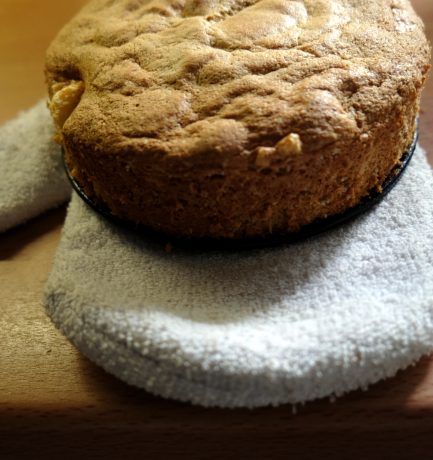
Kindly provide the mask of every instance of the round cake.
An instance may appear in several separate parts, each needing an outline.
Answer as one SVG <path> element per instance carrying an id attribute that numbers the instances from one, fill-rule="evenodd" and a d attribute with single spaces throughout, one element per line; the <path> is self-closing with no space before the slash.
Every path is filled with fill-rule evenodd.
<path id="1" fill-rule="evenodd" d="M 46 71 L 52 114 L 58 131 L 57 140 L 63 145 L 69 172 L 93 201 L 118 217 L 167 234 L 184 237 L 241 238 L 287 234 L 320 219 L 345 212 L 375 190 L 379 190 L 414 138 L 420 93 L 429 68 L 430 51 L 421 22 L 407 0 L 116 0 L 93 0 L 59 34 L 47 52 Z"/>

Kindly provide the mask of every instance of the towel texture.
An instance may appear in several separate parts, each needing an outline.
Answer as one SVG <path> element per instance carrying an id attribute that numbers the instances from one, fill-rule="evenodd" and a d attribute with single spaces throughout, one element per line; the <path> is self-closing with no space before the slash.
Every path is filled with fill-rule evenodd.
<path id="1" fill-rule="evenodd" d="M 54 131 L 50 115 L 45 102 L 41 101 L 30 110 L 19 115 L 11 121 L 0 127 L 0 232 L 22 223 L 49 209 L 64 203 L 70 196 L 71 190 L 63 170 L 60 147 L 52 141 Z"/>
<path id="2" fill-rule="evenodd" d="M 302 402 L 363 387 L 393 375 L 433 349 L 433 177 L 423 151 L 418 148 L 408 169 L 397 186 L 379 206 L 352 222 L 321 236 L 289 246 L 235 253 L 189 252 L 177 248 L 171 253 L 127 230 L 122 229 L 98 216 L 74 195 L 70 205 L 62 239 L 46 289 L 46 308 L 53 321 L 84 354 L 120 379 L 159 395 L 208 406 L 232 407 L 273 405 Z"/>
<path id="3" fill-rule="evenodd" d="M 422 150 L 418 149 L 410 166 L 398 185 L 378 207 L 340 228 L 310 240 L 288 246 L 237 253 L 190 252 L 176 248 L 168 254 L 159 246 L 104 220 L 74 196 L 70 206 L 60 246 L 46 289 L 45 305 L 53 321 L 88 357 L 125 381 L 160 395 L 209 406 L 236 407 L 300 402 L 329 395 L 338 395 L 393 375 L 433 349 L 433 177 Z M 52 141 L 53 129 L 46 105 L 42 102 L 0 128 L 0 232 L 5 230 L 67 200 L 71 191 L 62 170 L 60 150 Z"/>

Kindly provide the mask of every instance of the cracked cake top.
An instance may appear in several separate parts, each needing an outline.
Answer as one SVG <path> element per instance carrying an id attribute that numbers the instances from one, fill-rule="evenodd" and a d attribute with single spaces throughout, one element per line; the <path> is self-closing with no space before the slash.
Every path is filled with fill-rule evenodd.
<path id="1" fill-rule="evenodd" d="M 47 75 L 50 91 L 52 111 L 62 135 L 99 149 L 149 151 L 167 155 L 194 155 L 205 152 L 240 154 L 284 152 L 288 153 L 311 152 L 353 136 L 368 137 L 368 132 L 410 92 L 418 92 L 428 67 L 430 51 L 421 22 L 407 0 L 219 0 L 93 0 L 59 34 L 47 53 Z"/>

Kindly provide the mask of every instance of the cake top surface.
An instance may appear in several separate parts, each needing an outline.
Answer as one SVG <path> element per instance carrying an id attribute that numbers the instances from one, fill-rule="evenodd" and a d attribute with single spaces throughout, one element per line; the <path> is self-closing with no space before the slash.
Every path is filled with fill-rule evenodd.
<path id="1" fill-rule="evenodd" d="M 365 135 L 408 95 L 419 91 L 428 68 L 430 53 L 421 22 L 407 0 L 152 0 L 93 0 L 60 33 L 47 52 L 47 76 L 54 113 L 65 107 L 59 123 L 65 138 L 115 150 L 152 151 L 170 155 L 190 155 L 210 151 L 249 154 L 259 149 L 284 148 L 288 151 L 314 151 L 348 137 Z"/>

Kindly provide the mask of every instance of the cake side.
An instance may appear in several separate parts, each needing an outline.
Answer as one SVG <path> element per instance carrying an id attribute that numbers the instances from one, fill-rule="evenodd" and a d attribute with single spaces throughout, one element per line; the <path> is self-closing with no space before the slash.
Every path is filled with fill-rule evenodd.
<path id="1" fill-rule="evenodd" d="M 52 108 L 71 172 L 90 197 L 108 206 L 116 215 L 171 234 L 220 237 L 241 237 L 294 231 L 316 219 L 341 212 L 354 205 L 387 177 L 413 138 L 420 93 L 429 65 L 430 50 L 420 21 L 407 1 L 308 1 L 264 0 L 256 2 L 93 1 L 61 32 L 47 54 L 47 74 Z"/>

